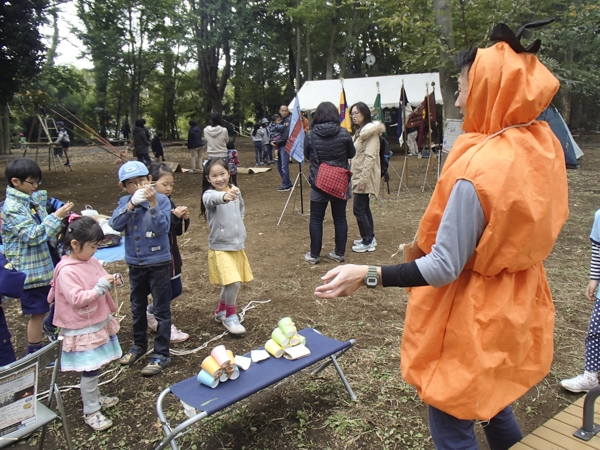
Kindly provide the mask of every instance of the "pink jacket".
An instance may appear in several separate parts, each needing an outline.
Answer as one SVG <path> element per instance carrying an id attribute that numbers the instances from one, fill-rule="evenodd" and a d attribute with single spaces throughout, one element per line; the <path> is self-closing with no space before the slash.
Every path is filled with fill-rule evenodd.
<path id="1" fill-rule="evenodd" d="M 112 297 L 108 293 L 100 297 L 95 287 L 99 279 L 108 274 L 97 259 L 93 257 L 87 261 L 81 261 L 63 256 L 55 270 L 48 297 L 49 302 L 55 301 L 54 325 L 70 329 L 81 329 L 101 322 L 107 318 L 108 314 L 116 312 L 116 307 Z"/>

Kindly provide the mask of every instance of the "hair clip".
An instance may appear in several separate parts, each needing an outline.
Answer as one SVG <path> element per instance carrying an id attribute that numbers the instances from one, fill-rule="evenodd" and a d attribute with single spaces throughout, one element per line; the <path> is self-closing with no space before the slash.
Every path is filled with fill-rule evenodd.
<path id="1" fill-rule="evenodd" d="M 68 223 L 70 223 L 77 219 L 82 217 L 82 216 L 75 213 L 71 213 L 69 216 L 68 221 Z"/>
<path id="2" fill-rule="evenodd" d="M 66 230 L 70 233 L 74 232 L 73 231 L 73 228 L 69 228 Z"/>
<path id="3" fill-rule="evenodd" d="M 490 40 L 495 41 L 507 42 L 516 53 L 530 53 L 534 54 L 539 51 L 541 44 L 541 40 L 539 39 L 534 40 L 526 49 L 519 40 L 523 37 L 529 37 L 530 33 L 530 29 L 538 28 L 554 22 L 554 19 L 545 19 L 547 20 L 542 20 L 530 22 L 522 26 L 518 29 L 516 35 L 505 23 L 498 23 L 493 29 L 490 35 Z"/>

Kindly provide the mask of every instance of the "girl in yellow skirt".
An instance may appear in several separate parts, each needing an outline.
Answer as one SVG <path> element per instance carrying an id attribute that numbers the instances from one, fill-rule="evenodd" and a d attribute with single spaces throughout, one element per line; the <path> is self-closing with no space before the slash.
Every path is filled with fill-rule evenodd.
<path id="1" fill-rule="evenodd" d="M 222 285 L 219 304 L 215 312 L 215 320 L 223 324 L 228 331 L 233 334 L 243 334 L 246 330 L 240 323 L 236 310 L 237 297 L 241 282 L 247 282 L 254 279 L 244 249 L 246 233 L 243 221 L 245 209 L 243 200 L 239 189 L 230 183 L 230 174 L 227 162 L 220 158 L 213 158 L 208 161 L 204 168 L 203 192 L 201 207 L 201 214 L 208 222 L 210 231 L 209 238 L 208 264 L 209 268 L 209 283 Z"/>

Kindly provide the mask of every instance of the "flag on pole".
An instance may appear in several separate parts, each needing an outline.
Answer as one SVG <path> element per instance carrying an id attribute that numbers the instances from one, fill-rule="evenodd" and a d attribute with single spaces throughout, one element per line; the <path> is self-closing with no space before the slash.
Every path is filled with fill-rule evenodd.
<path id="1" fill-rule="evenodd" d="M 402 84 L 399 102 L 398 113 L 398 117 L 397 136 L 399 140 L 402 136 L 403 132 L 403 123 L 406 119 L 405 115 L 406 113 L 406 107 L 408 103 L 406 92 L 404 88 L 404 84 Z"/>
<path id="2" fill-rule="evenodd" d="M 339 118 L 341 127 L 346 129 L 348 132 L 352 133 L 352 128 L 350 118 L 350 112 L 348 109 L 348 107 L 344 89 L 342 85 L 342 91 L 340 95 Z"/>
<path id="3" fill-rule="evenodd" d="M 293 159 L 300 163 L 304 161 L 304 139 L 305 135 L 299 101 L 298 97 L 296 95 L 290 123 L 290 128 L 285 150 Z"/>
<path id="4" fill-rule="evenodd" d="M 381 123 L 385 123 L 384 118 L 383 112 L 381 106 L 381 94 L 378 92 L 376 97 L 372 111 L 372 120 L 375 121 L 380 121 Z M 384 130 L 383 136 L 386 137 L 387 135 L 385 131 Z"/>

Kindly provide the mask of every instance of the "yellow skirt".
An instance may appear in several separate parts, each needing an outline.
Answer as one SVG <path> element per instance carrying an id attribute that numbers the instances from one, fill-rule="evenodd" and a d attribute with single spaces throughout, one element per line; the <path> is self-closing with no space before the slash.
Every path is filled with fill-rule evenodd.
<path id="1" fill-rule="evenodd" d="M 209 249 L 208 254 L 209 282 L 212 284 L 216 284 L 225 286 L 237 282 L 248 282 L 253 280 L 253 275 L 246 256 L 244 250 L 234 251 L 217 251 Z"/>

